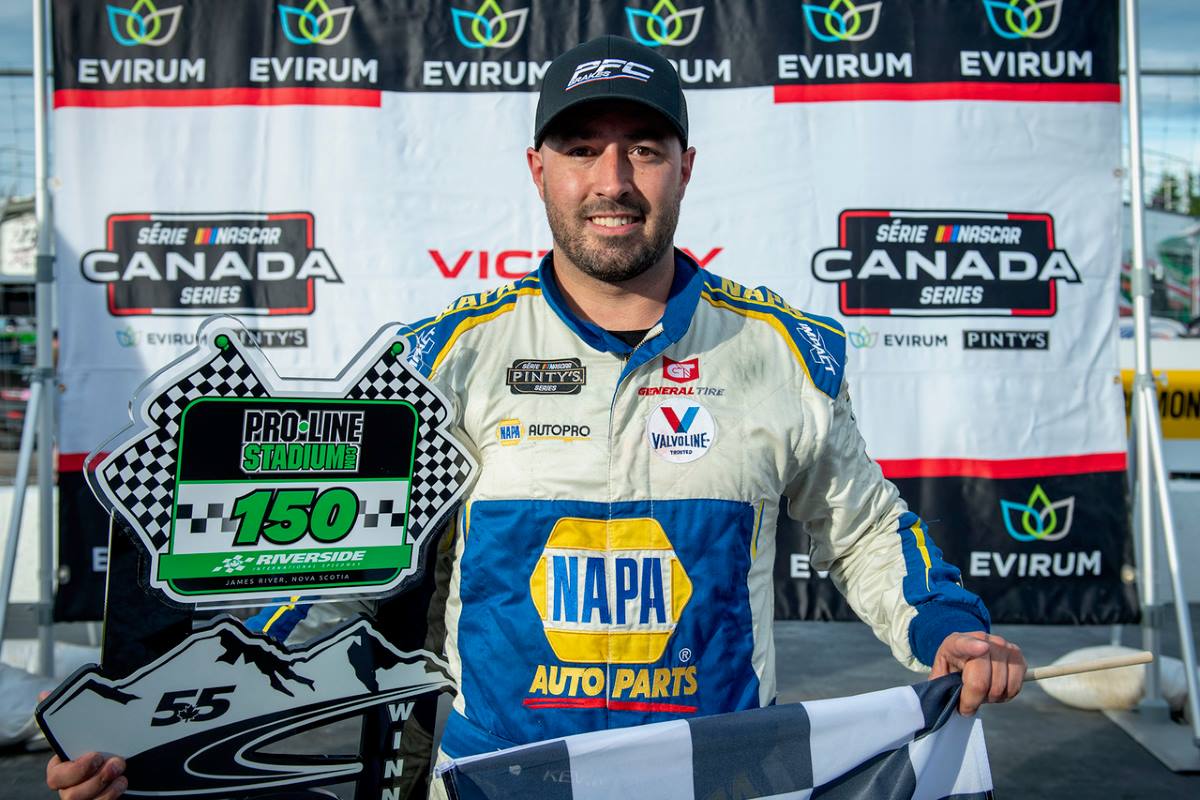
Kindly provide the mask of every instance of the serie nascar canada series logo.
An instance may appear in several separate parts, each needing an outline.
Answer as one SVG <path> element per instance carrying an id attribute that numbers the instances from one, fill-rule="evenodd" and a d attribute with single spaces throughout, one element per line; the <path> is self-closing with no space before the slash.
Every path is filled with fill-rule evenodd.
<path id="1" fill-rule="evenodd" d="M 840 313 L 850 316 L 1054 316 L 1058 309 L 1058 293 L 1065 285 L 1078 284 L 1082 280 L 1067 251 L 1057 248 L 1053 216 L 1047 213 L 852 209 L 840 214 L 838 247 L 820 249 L 811 261 L 814 278 L 838 285 Z"/>
<path id="2" fill-rule="evenodd" d="M 315 310 L 317 281 L 340 283 L 342 279 L 325 250 L 314 246 L 315 222 L 310 212 L 254 213 L 225 212 L 212 214 L 122 213 L 107 217 L 105 249 L 86 252 L 80 263 L 84 279 L 105 286 L 109 313 L 115 316 L 151 315 L 206 316 L 219 312 L 249 315 L 308 315 Z"/>

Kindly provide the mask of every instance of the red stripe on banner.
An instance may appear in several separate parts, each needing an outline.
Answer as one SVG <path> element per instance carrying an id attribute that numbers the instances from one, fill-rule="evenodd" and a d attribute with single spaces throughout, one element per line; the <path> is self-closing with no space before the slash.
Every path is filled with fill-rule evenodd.
<path id="1" fill-rule="evenodd" d="M 84 462 L 89 454 L 87 453 L 60 453 L 58 457 L 58 472 L 79 472 L 83 470 Z M 108 455 L 108 453 L 100 453 L 96 458 L 97 463 Z"/>
<path id="2" fill-rule="evenodd" d="M 891 83 L 872 83 L 807 85 L 782 85 L 774 87 L 774 103 L 783 103 L 865 101 L 977 100 L 982 101 L 1053 102 L 1120 102 L 1120 84 L 1098 83 L 1041 83 L 965 82 Z"/>
<path id="3" fill-rule="evenodd" d="M 159 89 L 101 90 L 63 89 L 54 92 L 54 108 L 81 107 L 104 108 L 121 107 L 171 107 L 245 105 L 253 106 L 306 105 L 372 107 L 381 107 L 381 94 L 380 90 L 315 87 L 287 87 L 265 88 L 230 87 L 209 89 Z"/>
<path id="4" fill-rule="evenodd" d="M 877 461 L 888 479 L 957 477 L 1009 479 L 1124 471 L 1127 467 L 1127 453 L 1121 452 L 1010 460 L 945 459 L 887 459 Z"/>

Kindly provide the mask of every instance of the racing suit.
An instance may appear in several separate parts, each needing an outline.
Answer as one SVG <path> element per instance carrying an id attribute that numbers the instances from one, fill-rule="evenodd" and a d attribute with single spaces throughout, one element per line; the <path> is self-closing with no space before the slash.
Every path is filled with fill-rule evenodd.
<path id="1" fill-rule="evenodd" d="M 571 313 L 554 281 L 550 256 L 536 272 L 499 289 L 462 297 L 441 314 L 408 327 L 409 361 L 454 402 L 458 434 L 472 449 L 481 469 L 452 525 L 454 567 L 445 603 L 446 655 L 459 689 L 440 747 L 455 757 L 581 732 L 760 707 L 774 702 L 773 577 L 776 525 L 806 525 L 813 542 L 812 565 L 827 572 L 857 613 L 903 664 L 915 669 L 930 664 L 940 643 L 951 632 L 989 629 L 983 602 L 960 586 L 958 570 L 944 562 L 922 523 L 864 452 L 843 378 L 845 335 L 836 321 L 798 311 L 766 288 L 749 289 L 705 271 L 677 251 L 674 280 L 663 317 L 635 347 Z"/>
<path id="2" fill-rule="evenodd" d="M 845 336 L 837 322 L 795 310 L 767 288 L 749 289 L 700 269 L 679 252 L 665 315 L 635 348 L 571 313 L 555 283 L 549 255 L 537 272 L 500 289 L 461 298 L 440 315 L 410 326 L 411 362 L 456 403 L 458 428 L 480 462 L 479 475 L 454 523 L 456 560 L 446 608 L 446 654 L 460 689 L 441 746 L 452 757 L 586 731 L 758 707 L 774 701 L 776 689 L 772 633 L 775 536 L 781 498 L 787 498 L 787 522 L 806 525 L 814 543 L 813 566 L 828 573 L 857 613 L 908 667 L 928 665 L 946 634 L 989 628 L 983 602 L 960 586 L 958 570 L 944 563 L 921 522 L 865 453 L 843 380 Z"/>

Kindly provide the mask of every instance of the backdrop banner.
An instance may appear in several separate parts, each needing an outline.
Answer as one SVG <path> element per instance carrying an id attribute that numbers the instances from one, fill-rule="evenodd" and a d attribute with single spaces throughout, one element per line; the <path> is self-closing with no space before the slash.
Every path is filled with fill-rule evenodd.
<path id="1" fill-rule="evenodd" d="M 1116 0 L 748 0 L 738 3 L 667 0 L 562 3 L 545 0 L 54 0 L 56 211 L 61 340 L 61 469 L 68 480 L 87 453 L 127 419 L 127 399 L 150 374 L 195 345 L 198 316 L 235 314 L 284 375 L 331 375 L 384 320 L 425 317 L 460 295 L 525 275 L 552 242 L 525 164 L 539 82 L 553 56 L 588 37 L 616 33 L 658 49 L 673 61 L 687 90 L 696 163 L 676 240 L 706 268 L 747 285 L 766 285 L 800 308 L 838 317 L 848 329 L 848 376 L 867 446 L 999 621 L 1110 623 L 1134 617 L 1132 586 L 1121 579 L 1128 557 L 1123 409 L 1116 359 L 1121 171 Z M 847 614 L 830 585 L 809 567 L 806 542 L 788 537 L 776 546 L 779 616 L 817 618 Z M 63 543 L 88 539 L 72 527 L 98 517 L 74 506 L 92 501 L 80 492 L 63 492 Z M 63 592 L 86 591 L 88 570 L 75 568 Z"/>

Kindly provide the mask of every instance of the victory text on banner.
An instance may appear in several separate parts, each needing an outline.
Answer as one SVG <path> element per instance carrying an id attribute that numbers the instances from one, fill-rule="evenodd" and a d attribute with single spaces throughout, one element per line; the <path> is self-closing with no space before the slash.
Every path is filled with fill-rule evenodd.
<path id="1" fill-rule="evenodd" d="M 886 0 L 880 3 L 540 2 L 536 0 L 318 0 L 259 4 L 228 0 L 55 0 L 54 124 L 58 179 L 55 201 L 61 317 L 63 553 L 83 554 L 59 596 L 59 617 L 86 617 L 100 608 L 86 578 L 103 562 L 104 535 L 78 473 L 84 455 L 124 422 L 128 397 L 149 374 L 194 345 L 199 316 L 235 313 L 284 374 L 322 375 L 343 362 L 382 320 L 423 317 L 455 298 L 526 274 L 552 243 L 524 164 L 539 81 L 553 56 L 586 38 L 612 32 L 657 48 L 675 63 L 687 91 L 696 164 L 676 238 L 704 267 L 747 285 L 765 284 L 798 307 L 839 317 L 848 332 L 850 384 L 868 446 L 999 621 L 1114 622 L 1132 614 L 1130 590 L 1119 578 L 1127 557 L 1124 437 L 1115 350 L 1120 199 L 1118 17 L 1116 1 Z M 777 545 L 779 615 L 821 617 L 845 613 L 835 592 L 808 563 L 806 543 L 789 539 Z"/>

